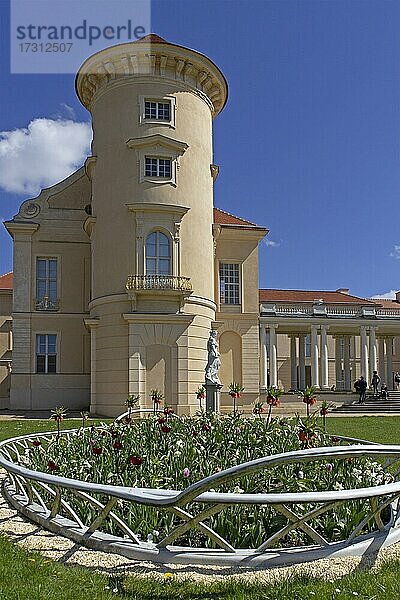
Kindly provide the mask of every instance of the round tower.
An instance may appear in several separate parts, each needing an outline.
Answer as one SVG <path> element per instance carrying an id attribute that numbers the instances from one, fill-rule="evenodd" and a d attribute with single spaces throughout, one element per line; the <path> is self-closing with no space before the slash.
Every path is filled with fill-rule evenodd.
<path id="1" fill-rule="evenodd" d="M 113 416 L 120 411 L 128 394 L 140 394 L 142 405 L 149 406 L 151 389 L 158 389 L 179 412 L 187 412 L 194 401 L 196 388 L 203 383 L 208 334 L 215 315 L 212 223 L 213 219 L 213 177 L 212 120 L 222 109 L 227 99 L 227 85 L 223 74 L 208 58 L 197 52 L 168 42 L 153 34 L 140 40 L 108 48 L 87 59 L 77 74 L 76 87 L 79 98 L 92 115 L 93 133 L 92 156 L 87 159 L 86 170 L 92 184 L 91 213 L 84 226 L 91 239 L 92 255 L 92 284 L 89 326 L 91 330 L 92 411 Z"/>

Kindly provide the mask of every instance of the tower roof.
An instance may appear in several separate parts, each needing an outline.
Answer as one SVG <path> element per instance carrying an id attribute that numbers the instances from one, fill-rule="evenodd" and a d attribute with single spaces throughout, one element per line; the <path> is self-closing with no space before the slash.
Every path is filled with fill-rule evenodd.
<path id="1" fill-rule="evenodd" d="M 151 33 L 141 38 L 132 43 L 140 43 L 144 42 L 155 43 L 161 43 L 170 44 L 170 43 L 160 36 L 154 33 Z"/>

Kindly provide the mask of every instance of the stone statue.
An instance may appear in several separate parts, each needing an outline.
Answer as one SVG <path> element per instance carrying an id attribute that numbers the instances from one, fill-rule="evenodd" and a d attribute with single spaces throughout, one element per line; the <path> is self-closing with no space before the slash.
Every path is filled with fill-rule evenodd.
<path id="1" fill-rule="evenodd" d="M 218 374 L 221 364 L 220 357 L 217 340 L 216 338 L 217 334 L 216 330 L 211 330 L 207 346 L 208 354 L 208 360 L 207 365 L 205 371 L 205 381 L 206 385 L 208 384 L 221 385 Z"/>

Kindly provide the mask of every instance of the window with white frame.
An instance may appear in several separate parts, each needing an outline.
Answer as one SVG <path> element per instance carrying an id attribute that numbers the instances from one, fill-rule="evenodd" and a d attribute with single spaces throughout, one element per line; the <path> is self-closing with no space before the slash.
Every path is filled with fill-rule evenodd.
<path id="1" fill-rule="evenodd" d="M 240 265 L 237 263 L 220 263 L 219 270 L 220 292 L 220 304 L 240 305 Z"/>
<path id="2" fill-rule="evenodd" d="M 47 374 L 56 373 L 57 365 L 57 334 L 36 334 L 36 373 Z"/>
<path id="3" fill-rule="evenodd" d="M 57 258 L 43 258 L 41 257 L 36 259 L 36 308 L 39 310 L 56 310 L 58 303 L 58 263 Z"/>
<path id="4" fill-rule="evenodd" d="M 148 97 L 140 95 L 139 98 L 139 123 L 144 124 L 156 124 L 159 126 L 163 126 L 175 128 L 176 106 L 176 98 L 172 95 L 167 95 L 163 97 Z"/>
<path id="5" fill-rule="evenodd" d="M 156 177 L 168 179 L 171 178 L 172 173 L 171 158 L 163 158 L 151 157 L 145 156 L 145 177 Z"/>
<path id="6" fill-rule="evenodd" d="M 144 120 L 150 120 L 171 121 L 171 102 L 163 100 L 162 101 L 150 100 L 145 100 L 144 105 Z"/>
<path id="7" fill-rule="evenodd" d="M 165 234 L 159 231 L 155 231 L 146 238 L 145 250 L 146 260 L 146 275 L 171 275 L 171 246 L 169 237 Z"/>

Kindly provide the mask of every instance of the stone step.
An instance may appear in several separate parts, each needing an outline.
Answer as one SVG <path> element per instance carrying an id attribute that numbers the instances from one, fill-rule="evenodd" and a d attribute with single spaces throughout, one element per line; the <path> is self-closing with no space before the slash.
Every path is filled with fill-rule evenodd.
<path id="1" fill-rule="evenodd" d="M 375 413 L 385 413 L 389 412 L 400 413 L 400 403 L 382 403 L 374 402 L 376 403 L 371 403 L 343 405 L 332 410 L 332 413 L 364 413 L 368 412 Z"/>

